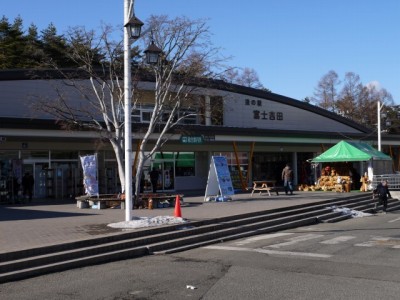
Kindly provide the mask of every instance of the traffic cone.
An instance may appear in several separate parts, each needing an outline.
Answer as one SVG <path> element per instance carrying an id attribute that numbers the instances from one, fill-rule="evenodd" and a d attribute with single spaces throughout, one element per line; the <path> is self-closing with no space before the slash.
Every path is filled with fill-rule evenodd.
<path id="1" fill-rule="evenodd" d="M 175 203 L 175 207 L 174 216 L 177 217 L 182 217 L 181 210 L 180 201 L 180 197 L 178 194 L 176 197 Z"/>

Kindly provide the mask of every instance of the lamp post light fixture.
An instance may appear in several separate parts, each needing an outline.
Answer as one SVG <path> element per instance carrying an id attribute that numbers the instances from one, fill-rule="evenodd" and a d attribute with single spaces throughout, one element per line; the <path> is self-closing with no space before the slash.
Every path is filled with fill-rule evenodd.
<path id="1" fill-rule="evenodd" d="M 125 221 L 131 221 L 132 217 L 131 215 L 132 209 L 132 143 L 131 120 L 131 61 L 131 38 L 135 39 L 139 38 L 141 29 L 143 23 L 135 17 L 131 17 L 133 9 L 133 5 L 131 0 L 124 0 L 124 78 L 124 120 L 125 124 L 124 133 L 125 161 L 125 185 L 124 189 L 125 195 Z"/>
<path id="2" fill-rule="evenodd" d="M 141 29 L 144 24 L 143 22 L 139 20 L 136 16 L 133 16 L 125 25 L 124 27 L 126 27 L 128 31 L 129 38 L 132 39 L 137 39 L 140 37 Z"/>
<path id="3" fill-rule="evenodd" d="M 155 45 L 154 41 L 152 41 L 152 42 L 144 52 L 146 56 L 146 61 L 148 64 L 155 65 L 157 64 L 160 58 L 162 51 L 160 48 Z"/>

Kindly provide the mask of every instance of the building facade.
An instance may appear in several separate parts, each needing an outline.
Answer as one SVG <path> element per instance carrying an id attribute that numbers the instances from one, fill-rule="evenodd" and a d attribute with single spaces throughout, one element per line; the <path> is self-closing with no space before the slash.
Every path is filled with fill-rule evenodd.
<path id="1" fill-rule="evenodd" d="M 313 167 L 308 161 L 331 146 L 344 139 L 353 140 L 376 144 L 376 133 L 352 121 L 305 102 L 261 90 L 220 82 L 211 82 L 206 86 L 200 86 L 193 91 L 193 97 L 203 104 L 170 133 L 168 142 L 145 164 L 145 189 L 151 190 L 148 172 L 154 167 L 160 172 L 157 191 L 202 191 L 206 188 L 211 156 L 222 155 L 227 157 L 235 189 L 242 190 L 251 185 L 253 180 L 264 179 L 276 180 L 277 185 L 281 185 L 281 172 L 286 163 L 291 164 L 295 175 L 295 183 L 313 183 L 316 179 Z M 3 200 L 21 196 L 21 179 L 24 173 L 29 172 L 34 175 L 34 198 L 68 198 L 84 193 L 80 156 L 97 154 L 98 176 L 100 193 L 117 193 L 121 191 L 114 152 L 108 142 L 92 131 L 68 131 L 61 128 L 54 118 L 34 107 L 37 99 L 42 98 L 50 99 L 57 97 L 59 91 L 56 87 L 64 81 L 60 78 L 43 79 L 25 71 L 0 71 L 0 100 L 2 107 L 0 114 L 0 189 Z M 148 122 L 152 109 L 151 99 L 153 95 L 154 82 L 141 82 L 138 86 L 143 99 L 132 114 L 133 157 L 137 158 L 135 150 L 143 137 L 140 129 Z M 389 155 L 397 157 L 399 141 L 398 137 L 393 136 L 382 140 L 383 147 L 391 147 Z M 71 90 L 69 94 L 71 101 L 82 104 L 85 100 Z M 354 166 L 362 171 L 363 165 Z"/>

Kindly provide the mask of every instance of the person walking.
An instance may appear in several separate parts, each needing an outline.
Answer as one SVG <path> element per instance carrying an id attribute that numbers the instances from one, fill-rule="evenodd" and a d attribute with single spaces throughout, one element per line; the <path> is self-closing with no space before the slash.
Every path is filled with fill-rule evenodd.
<path id="1" fill-rule="evenodd" d="M 379 199 L 379 204 L 382 204 L 383 206 L 383 213 L 387 214 L 386 213 L 387 209 L 387 203 L 388 197 L 391 198 L 391 196 L 388 185 L 386 180 L 383 180 L 382 182 L 378 184 L 376 189 L 374 192 L 378 195 Z"/>
<path id="2" fill-rule="evenodd" d="M 286 164 L 285 168 L 282 171 L 282 179 L 284 183 L 284 187 L 285 193 L 287 196 L 289 192 L 291 196 L 292 194 L 293 196 L 293 172 L 289 164 Z"/>
<path id="3" fill-rule="evenodd" d="M 152 170 L 150 173 L 150 180 L 152 185 L 153 193 L 156 193 L 158 181 L 159 179 L 159 173 L 158 171 L 154 166 Z"/>

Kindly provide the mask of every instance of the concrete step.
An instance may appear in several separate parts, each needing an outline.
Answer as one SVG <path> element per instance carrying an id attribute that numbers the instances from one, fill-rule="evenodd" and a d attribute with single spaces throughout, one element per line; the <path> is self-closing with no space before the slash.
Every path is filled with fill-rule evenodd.
<path id="1" fill-rule="evenodd" d="M 330 207 L 334 205 L 353 206 L 369 201 L 370 196 L 361 194 L 352 197 L 348 197 L 337 200 L 323 201 L 277 209 L 208 220 L 191 222 L 184 224 L 168 226 L 141 231 L 132 232 L 77 242 L 38 248 L 10 253 L 6 256 L 2 256 L 0 267 L 0 282 L 15 280 L 51 272 L 56 272 L 68 269 L 155 253 L 170 253 L 174 251 L 184 251 L 178 249 L 191 249 L 202 245 L 219 242 L 223 240 L 232 239 L 318 223 L 320 216 L 333 216 Z"/>
<path id="2" fill-rule="evenodd" d="M 18 269 L 31 268 L 47 264 L 94 255 L 136 247 L 145 245 L 158 243 L 162 247 L 174 246 L 184 243 L 193 243 L 197 240 L 201 240 L 229 234 L 243 231 L 247 228 L 258 228 L 296 220 L 317 215 L 329 210 L 325 210 L 297 211 L 295 210 L 288 214 L 287 212 L 281 215 L 279 213 L 242 219 L 228 221 L 215 224 L 210 224 L 198 227 L 192 227 L 182 230 L 178 229 L 173 232 L 166 232 L 142 237 L 109 242 L 98 245 L 92 245 L 56 252 L 56 253 L 31 256 L 15 260 L 10 260 L 0 263 L 0 273 Z"/>
<path id="3" fill-rule="evenodd" d="M 153 236 L 159 236 L 164 233 L 176 232 L 183 225 L 172 225 L 146 229 L 146 230 L 122 233 L 80 241 L 35 248 L 0 254 L 0 261 L 5 262 L 5 261 L 22 259 L 27 257 L 38 256 L 48 254 L 54 255 L 56 253 L 65 251 L 110 243 L 143 237 L 149 238 Z M 351 202 L 362 201 L 361 199 L 365 198 L 365 194 L 361 194 L 346 198 L 338 200 L 326 200 L 315 203 L 310 203 L 293 206 L 262 211 L 207 220 L 190 222 L 185 225 L 197 228 L 207 225 L 216 224 L 220 225 L 226 222 L 225 226 L 229 226 L 229 221 L 236 221 L 241 220 L 242 224 L 260 221 L 258 220 L 279 218 L 312 210 L 318 210 L 327 206 L 327 204 L 332 205 L 343 205 Z"/>

